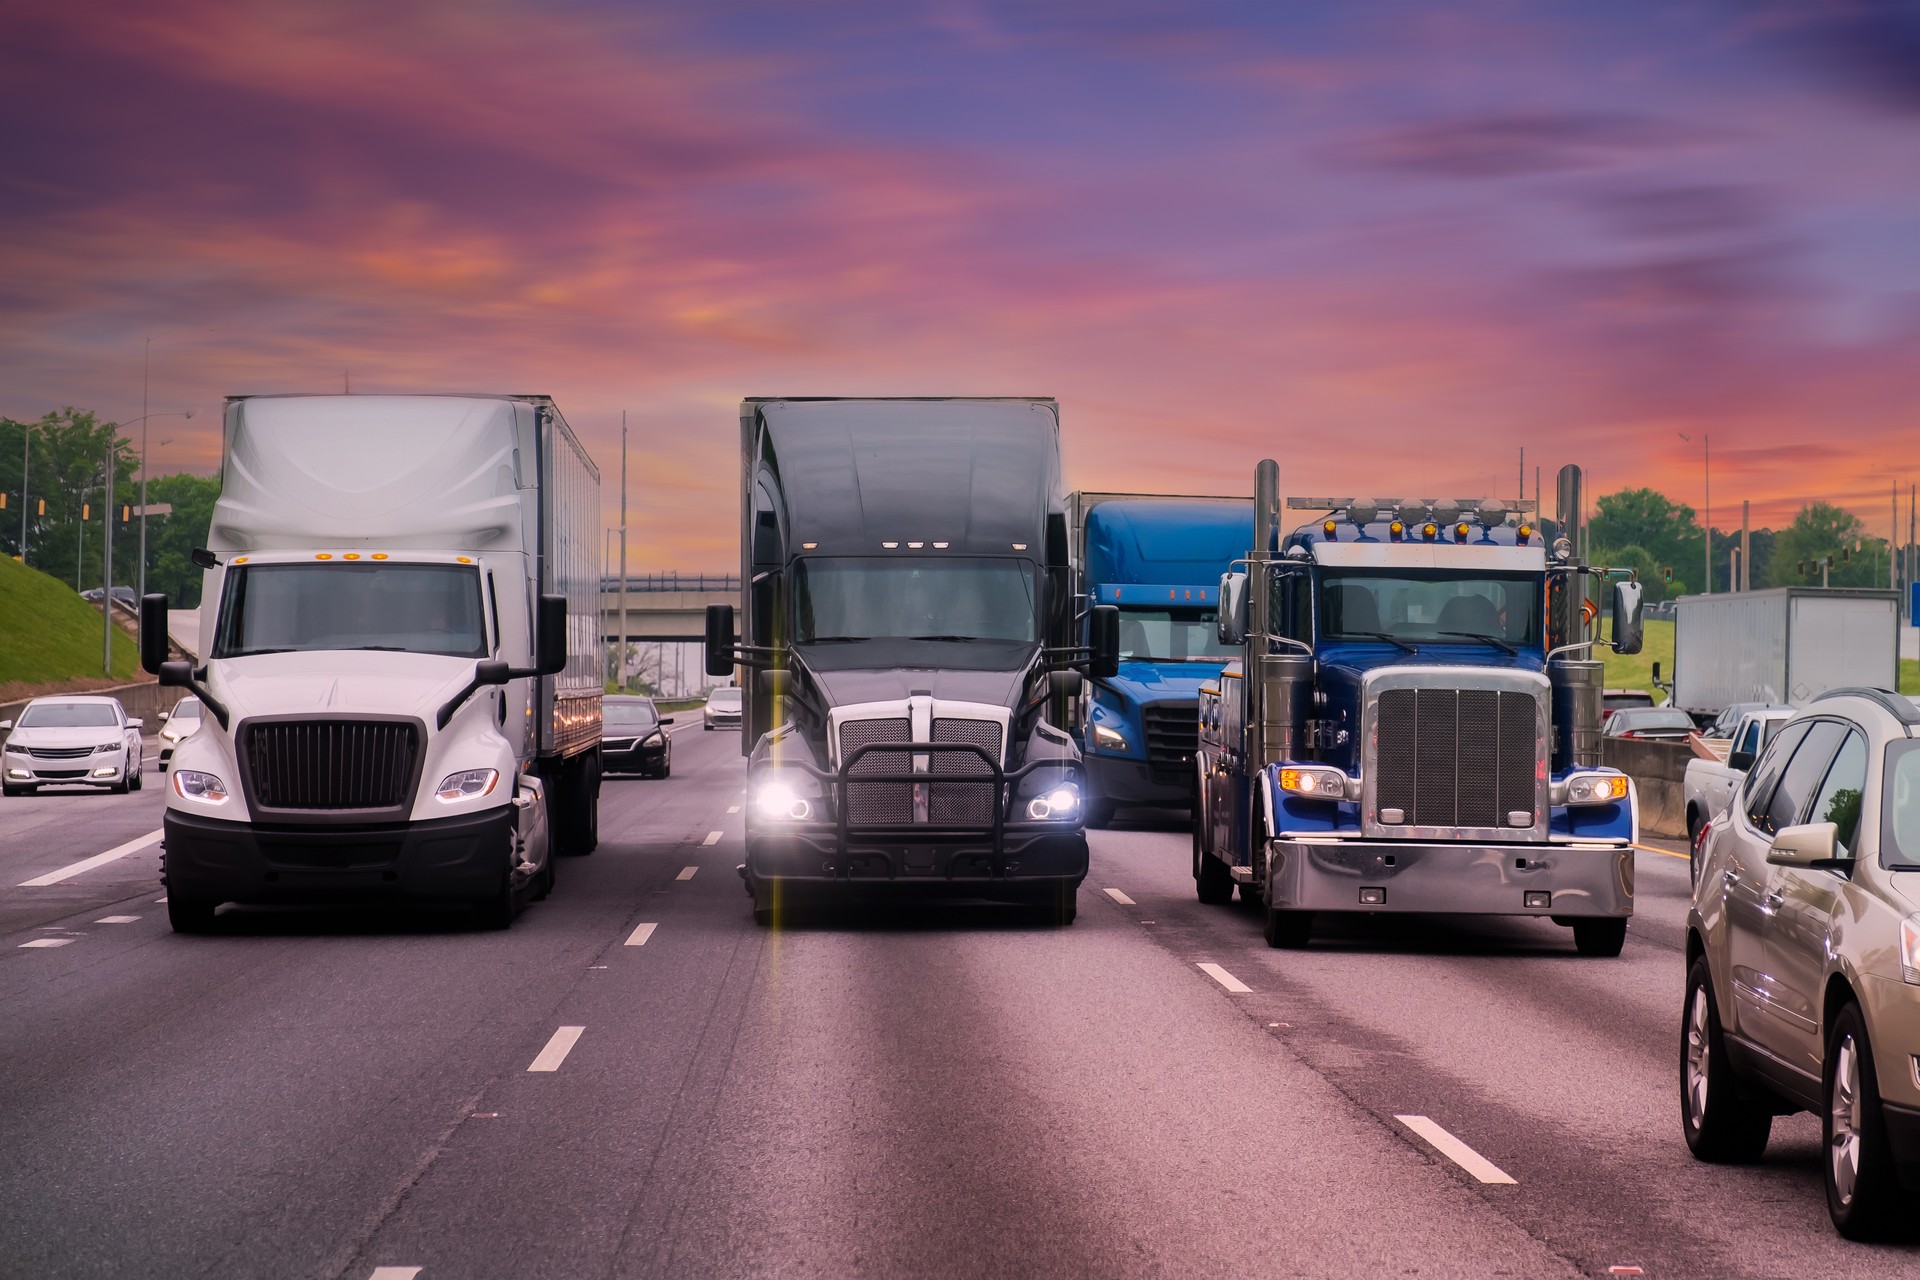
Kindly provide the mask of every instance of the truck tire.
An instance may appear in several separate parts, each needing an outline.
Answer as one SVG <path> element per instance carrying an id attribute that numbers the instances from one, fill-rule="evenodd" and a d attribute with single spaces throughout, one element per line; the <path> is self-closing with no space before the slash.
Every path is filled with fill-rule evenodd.
<path id="1" fill-rule="evenodd" d="M 552 771 L 548 790 L 550 827 L 556 851 L 562 856 L 584 856 L 592 853 L 598 844 L 597 821 L 598 795 L 600 778 L 597 756 L 590 754 L 560 762 Z"/>
<path id="2" fill-rule="evenodd" d="M 1033 909 L 1042 924 L 1067 926 L 1073 924 L 1077 916 L 1077 895 L 1078 885 L 1073 883 L 1051 883 L 1036 887 L 1032 897 Z"/>
<path id="3" fill-rule="evenodd" d="M 1627 921 L 1624 917 L 1606 918 L 1578 918 L 1571 923 L 1578 955 L 1589 957 L 1617 957 L 1621 953 L 1626 935 Z"/>
<path id="4" fill-rule="evenodd" d="M 192 935 L 202 935 L 214 932 L 217 901 L 180 895 L 170 890 L 167 896 L 169 922 L 173 932 Z"/>
<path id="5" fill-rule="evenodd" d="M 1767 1144 L 1773 1119 L 1772 1111 L 1754 1099 L 1743 1095 L 1727 1054 L 1706 958 L 1700 957 L 1689 968 L 1683 1011 L 1680 1075 L 1683 1133 L 1690 1151 L 1698 1161 L 1717 1163 L 1747 1163 L 1759 1159 Z"/>
<path id="6" fill-rule="evenodd" d="M 1314 913 L 1307 911 L 1274 909 L 1270 907 L 1264 911 L 1263 935 L 1269 947 L 1277 949 L 1300 949 L 1309 945 Z"/>
<path id="7" fill-rule="evenodd" d="M 504 930 L 510 927 L 517 913 L 518 897 L 513 886 L 510 868 L 502 868 L 497 890 L 487 897 L 476 901 L 473 905 L 473 911 L 476 921 L 481 928 L 489 930 Z"/>
<path id="8" fill-rule="evenodd" d="M 1193 872 L 1197 897 L 1200 902 L 1211 905 L 1223 905 L 1232 902 L 1235 887 L 1230 870 L 1224 862 L 1199 848 L 1197 828 L 1193 853 Z"/>
<path id="9" fill-rule="evenodd" d="M 1104 797 L 1091 797 L 1087 800 L 1085 812 L 1085 826 L 1089 829 L 1105 829 L 1112 823 L 1116 809 L 1116 802 Z"/>

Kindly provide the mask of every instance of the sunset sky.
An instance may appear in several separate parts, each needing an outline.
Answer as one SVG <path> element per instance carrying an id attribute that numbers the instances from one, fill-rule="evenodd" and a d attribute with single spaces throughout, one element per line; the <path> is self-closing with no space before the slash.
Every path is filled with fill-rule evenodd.
<path id="1" fill-rule="evenodd" d="M 1512 496 L 1518 465 L 1585 463 L 1599 491 L 1645 483 L 1699 505 L 1702 433 L 1712 436 L 1713 523 L 1784 522 L 1808 498 L 1844 503 L 1885 535 L 1889 485 L 1920 480 L 1920 8 L 1876 0 L 1330 3 L 1163 0 L 666 4 L 428 0 L 393 3 L 17 0 L 0 19 L 0 413 L 29 418 L 69 403 L 124 420 L 139 416 L 142 339 L 152 337 L 152 407 L 199 409 L 194 420 L 154 419 L 155 472 L 215 466 L 221 396 L 260 390 L 454 389 L 550 392 L 601 464 L 612 523 L 621 410 L 630 415 L 634 563 L 647 568 L 720 569 L 736 565 L 737 403 L 742 394 L 1044 394 L 1061 399 L 1069 483 L 1081 488 L 1243 493 L 1258 457 L 1278 457 L 1286 491 Z"/>

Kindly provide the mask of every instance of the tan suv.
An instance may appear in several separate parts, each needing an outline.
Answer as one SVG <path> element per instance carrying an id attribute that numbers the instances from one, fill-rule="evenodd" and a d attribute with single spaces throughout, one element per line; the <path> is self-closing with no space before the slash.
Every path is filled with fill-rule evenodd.
<path id="1" fill-rule="evenodd" d="M 1911 1221 L 1911 1194 L 1920 1192 L 1920 717 L 1912 700 L 1872 690 L 1837 690 L 1823 695 L 1782 727 L 1704 840 L 1686 942 L 1688 964 L 1680 1063 L 1683 1128 L 1692 1154 L 1709 1162 L 1759 1159 L 1775 1115 L 1810 1109 L 1823 1117 L 1825 1194 L 1834 1225 L 1846 1237 L 1875 1238 Z"/>

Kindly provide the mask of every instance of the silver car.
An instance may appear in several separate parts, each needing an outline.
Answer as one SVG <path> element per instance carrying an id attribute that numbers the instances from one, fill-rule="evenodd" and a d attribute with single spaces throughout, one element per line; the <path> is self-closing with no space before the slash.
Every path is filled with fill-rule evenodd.
<path id="1" fill-rule="evenodd" d="M 1683 1129 L 1694 1156 L 1707 1161 L 1750 1161 L 1761 1157 L 1775 1115 L 1810 1109 L 1823 1118 L 1825 1194 L 1833 1223 L 1848 1238 L 1876 1238 L 1911 1219 L 1914 1194 L 1920 1193 L 1920 714 L 1911 700 L 1871 690 L 1835 690 L 1817 699 L 1778 731 L 1704 841 L 1685 945 L 1688 965 L 1680 1061 Z"/>
<path id="2" fill-rule="evenodd" d="M 0 791 L 9 796 L 31 794 L 42 786 L 79 785 L 103 787 L 118 793 L 142 789 L 142 720 L 128 718 L 118 700 L 110 696 L 63 695 L 37 698 L 22 709 L 17 721 L 0 719 L 0 731 L 10 731 L 0 752 Z"/>

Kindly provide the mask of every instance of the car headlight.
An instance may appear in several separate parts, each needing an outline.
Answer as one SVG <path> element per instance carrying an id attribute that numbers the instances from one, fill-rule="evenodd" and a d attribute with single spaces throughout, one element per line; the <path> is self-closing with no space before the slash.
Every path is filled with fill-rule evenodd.
<path id="1" fill-rule="evenodd" d="M 821 792 L 818 780 L 792 770 L 784 770 L 765 775 L 755 781 L 752 788 L 752 803 L 755 814 L 768 821 L 805 821 L 814 817 Z"/>
<path id="2" fill-rule="evenodd" d="M 97 745 L 94 749 L 94 754 L 102 754 L 122 750 L 125 746 L 125 742 L 114 742 L 112 743 L 105 743 Z"/>
<path id="3" fill-rule="evenodd" d="M 1027 801 L 1026 812 L 1028 818 L 1037 821 L 1070 821 L 1078 816 L 1081 806 L 1081 794 L 1078 786 L 1071 782 L 1061 782 Z"/>
<path id="4" fill-rule="evenodd" d="M 650 746 L 655 746 L 662 745 L 665 741 L 665 737 L 663 733 L 657 730 L 644 738 L 641 745 Z"/>
<path id="5" fill-rule="evenodd" d="M 1128 750 L 1129 744 L 1125 734 L 1107 726 L 1096 724 L 1093 728 L 1094 745 L 1099 748 L 1120 751 Z"/>
<path id="6" fill-rule="evenodd" d="M 440 801 L 449 803 L 490 794 L 497 784 L 499 775 L 497 770 L 486 768 L 464 770 L 450 774 L 442 780 L 435 793 Z"/>
<path id="7" fill-rule="evenodd" d="M 177 794 L 183 798 L 216 805 L 228 802 L 229 794 L 223 781 L 217 775 L 191 770 L 175 770 L 172 774 L 172 784 Z"/>
<path id="8" fill-rule="evenodd" d="M 1593 773 L 1573 774 L 1554 788 L 1553 803 L 1575 806 L 1607 804 L 1625 800 L 1629 791 L 1629 783 L 1625 774 Z"/>
<path id="9" fill-rule="evenodd" d="M 1920 985 L 1920 915 L 1913 915 L 1901 921 L 1899 928 L 1899 946 L 1903 980 L 1909 984 Z"/>
<path id="10" fill-rule="evenodd" d="M 1348 778 L 1340 769 L 1318 767 L 1286 766 L 1279 770 L 1279 784 L 1282 790 L 1302 796 L 1326 800 L 1340 800 L 1346 798 Z"/>

